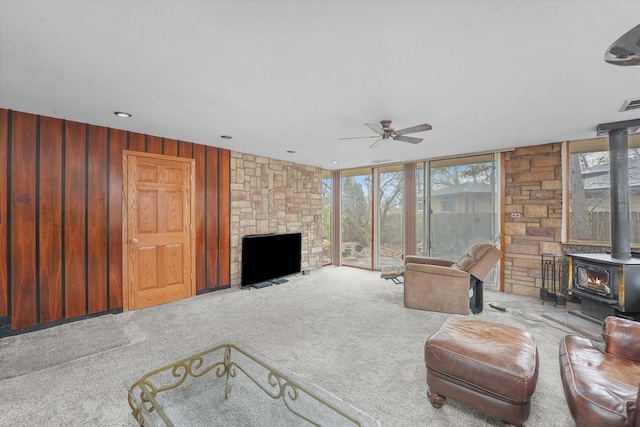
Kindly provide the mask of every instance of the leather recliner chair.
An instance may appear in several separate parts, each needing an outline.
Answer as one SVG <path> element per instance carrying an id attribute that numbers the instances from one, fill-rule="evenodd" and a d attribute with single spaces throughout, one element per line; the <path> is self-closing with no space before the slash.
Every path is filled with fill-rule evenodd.
<path id="1" fill-rule="evenodd" d="M 603 351 L 589 339 L 575 335 L 567 335 L 561 340 L 559 352 L 561 377 L 567 402 L 572 416 L 577 426 L 583 427 L 598 426 L 617 426 L 640 427 L 640 322 L 610 316 L 604 319 L 602 334 L 604 341 Z"/>
<path id="2" fill-rule="evenodd" d="M 442 259 L 411 255 L 405 257 L 404 288 L 404 306 L 409 308 L 457 314 L 468 314 L 471 307 L 474 314 L 482 311 L 482 282 L 502 255 L 501 251 L 488 242 L 475 242 L 469 248 L 456 262 Z"/>

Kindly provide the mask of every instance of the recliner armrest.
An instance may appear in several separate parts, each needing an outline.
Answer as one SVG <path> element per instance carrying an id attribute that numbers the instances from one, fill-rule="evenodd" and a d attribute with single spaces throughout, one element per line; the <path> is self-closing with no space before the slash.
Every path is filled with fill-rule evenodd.
<path id="1" fill-rule="evenodd" d="M 445 266 L 440 265 L 422 264 L 410 263 L 405 265 L 405 274 L 408 270 L 434 275 L 447 276 L 465 278 L 469 280 L 470 274 L 462 270 Z"/>
<path id="2" fill-rule="evenodd" d="M 604 318 L 602 334 L 605 342 L 605 351 L 611 355 L 640 363 L 640 322 L 630 320 L 618 317 L 611 316 Z"/>
<path id="3" fill-rule="evenodd" d="M 636 427 L 640 427 L 640 385 L 638 389 L 638 394 L 636 400 L 636 405 L 635 418 L 633 426 Z"/>
<path id="4" fill-rule="evenodd" d="M 412 255 L 406 255 L 405 258 L 405 264 L 417 264 L 438 265 L 448 267 L 452 266 L 455 263 L 452 261 L 440 258 L 435 258 L 422 256 Z"/>

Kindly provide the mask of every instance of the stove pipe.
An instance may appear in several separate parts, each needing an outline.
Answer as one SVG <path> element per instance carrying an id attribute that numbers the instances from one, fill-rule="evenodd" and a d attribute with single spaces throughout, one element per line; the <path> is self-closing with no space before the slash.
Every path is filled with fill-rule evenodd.
<path id="1" fill-rule="evenodd" d="M 611 227 L 611 232 L 612 258 L 626 260 L 631 258 L 630 225 L 630 215 L 629 202 L 630 198 L 629 179 L 628 128 L 611 130 L 609 134 L 610 174 Z"/>

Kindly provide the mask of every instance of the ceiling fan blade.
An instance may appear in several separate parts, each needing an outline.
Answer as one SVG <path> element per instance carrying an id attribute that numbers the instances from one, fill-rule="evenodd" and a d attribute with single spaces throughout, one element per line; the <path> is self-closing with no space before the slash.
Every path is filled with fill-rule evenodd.
<path id="1" fill-rule="evenodd" d="M 420 132 L 429 130 L 433 129 L 431 125 L 425 123 L 425 124 L 418 125 L 411 127 L 395 131 L 395 135 L 403 135 L 411 133 Z"/>
<path id="2" fill-rule="evenodd" d="M 376 140 L 374 143 L 369 146 L 370 149 L 375 148 L 378 146 L 379 142 L 383 140 L 383 138 L 379 138 L 381 139 Z"/>
<path id="3" fill-rule="evenodd" d="M 365 125 L 380 135 L 384 135 L 385 133 L 385 132 L 379 125 L 375 124 L 365 123 Z"/>
<path id="4" fill-rule="evenodd" d="M 355 137 L 351 137 L 339 138 L 339 140 L 345 140 L 356 139 L 373 138 L 377 138 L 380 136 L 376 135 L 372 135 L 374 136 L 369 136 Z"/>
<path id="5" fill-rule="evenodd" d="M 392 138 L 395 140 L 396 140 L 410 143 L 415 144 L 419 143 L 424 140 L 422 138 L 418 138 L 407 136 L 397 136 Z"/>

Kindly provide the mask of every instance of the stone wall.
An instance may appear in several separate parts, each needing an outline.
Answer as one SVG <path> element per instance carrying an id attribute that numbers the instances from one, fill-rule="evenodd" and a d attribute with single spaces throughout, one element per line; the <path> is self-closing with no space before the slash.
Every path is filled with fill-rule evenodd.
<path id="1" fill-rule="evenodd" d="M 562 214 L 562 178 L 561 143 L 549 144 L 519 148 L 511 152 L 506 152 L 504 165 L 505 177 L 504 235 L 505 243 L 504 270 L 504 292 L 538 297 L 542 284 L 540 255 L 546 253 L 563 256 L 561 242 Z"/>
<path id="2" fill-rule="evenodd" d="M 231 285 L 239 285 L 241 277 L 241 248 L 242 236 L 250 234 L 302 232 L 302 269 L 313 269 L 322 265 L 322 172 L 320 168 L 236 152 L 232 152 L 230 172 L 231 206 L 230 214 L 231 254 Z"/>

